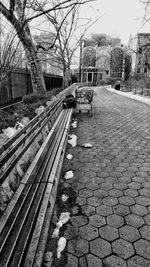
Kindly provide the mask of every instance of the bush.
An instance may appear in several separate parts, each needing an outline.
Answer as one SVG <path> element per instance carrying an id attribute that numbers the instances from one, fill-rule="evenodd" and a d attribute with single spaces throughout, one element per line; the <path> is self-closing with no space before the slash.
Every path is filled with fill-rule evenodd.
<path id="1" fill-rule="evenodd" d="M 16 123 L 17 119 L 14 113 L 12 114 L 8 112 L 2 111 L 0 111 L 0 131 L 1 133 L 3 128 L 4 129 L 8 127 L 14 127 L 14 126 Z"/>
<path id="2" fill-rule="evenodd" d="M 38 95 L 33 93 L 34 94 L 25 95 L 22 100 L 24 104 L 28 104 L 27 105 L 38 102 L 38 101 L 42 101 L 46 99 L 46 96 L 42 95 Z"/>
<path id="3" fill-rule="evenodd" d="M 0 131 L 1 133 L 3 128 L 4 129 L 8 127 L 14 127 L 17 121 L 21 121 L 22 118 L 26 116 L 30 118 L 30 120 L 34 118 L 37 114 L 35 113 L 35 109 L 42 105 L 45 106 L 46 106 L 46 102 L 49 100 L 51 100 L 52 96 L 57 95 L 63 89 L 59 88 L 57 88 L 45 93 L 45 95 L 38 95 L 34 93 L 34 94 L 25 95 L 22 100 L 22 103 L 20 103 L 7 109 L 7 111 L 0 111 Z"/>

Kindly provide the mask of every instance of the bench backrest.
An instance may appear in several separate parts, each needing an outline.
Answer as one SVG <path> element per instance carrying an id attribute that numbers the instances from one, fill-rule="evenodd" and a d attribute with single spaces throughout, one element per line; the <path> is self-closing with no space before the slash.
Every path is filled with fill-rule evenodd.
<path id="1" fill-rule="evenodd" d="M 5 170 L 1 171 L 0 180 L 0 186 L 4 182 L 6 178 L 10 173 L 24 154 L 26 152 L 36 139 L 41 133 L 44 128 L 44 127 L 48 126 L 50 130 L 56 119 L 60 113 L 62 109 L 62 102 L 65 97 L 68 93 L 73 93 L 73 92 L 76 87 L 76 85 L 71 85 L 71 86 L 60 93 L 58 95 L 56 99 L 52 101 L 50 105 L 45 108 L 46 109 L 30 121 L 27 125 L 0 147 L 0 169 L 4 169 Z"/>

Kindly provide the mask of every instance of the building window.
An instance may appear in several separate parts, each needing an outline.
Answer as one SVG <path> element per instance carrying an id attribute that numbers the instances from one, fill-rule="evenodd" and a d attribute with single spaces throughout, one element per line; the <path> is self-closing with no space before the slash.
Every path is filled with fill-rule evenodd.
<path id="1" fill-rule="evenodd" d="M 144 68 L 144 73 L 147 73 L 147 68 Z"/>
<path id="2" fill-rule="evenodd" d="M 137 69 L 137 73 L 140 73 L 140 69 Z"/>
<path id="3" fill-rule="evenodd" d="M 141 58 L 139 56 L 138 61 L 138 65 L 141 65 Z"/>
<path id="4" fill-rule="evenodd" d="M 109 73 L 108 69 L 106 72 L 107 76 Z"/>

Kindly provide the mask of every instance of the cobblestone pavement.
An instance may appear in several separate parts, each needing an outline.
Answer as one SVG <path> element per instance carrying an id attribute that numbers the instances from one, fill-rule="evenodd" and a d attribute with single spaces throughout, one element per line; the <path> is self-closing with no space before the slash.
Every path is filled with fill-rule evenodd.
<path id="1" fill-rule="evenodd" d="M 63 174 L 69 170 L 73 170 L 74 174 L 73 178 L 69 180 L 62 179 L 61 184 L 63 188 L 58 195 L 66 190 L 70 190 L 71 194 L 74 198 L 72 205 L 68 206 L 71 212 L 71 220 L 65 225 L 63 236 L 67 239 L 67 243 L 65 251 L 67 258 L 66 262 L 58 264 L 57 266 L 76 267 L 76 266 L 101 267 L 146 267 L 150 266 L 150 109 L 147 105 L 111 92 L 105 89 L 95 88 L 94 100 L 93 117 L 83 113 L 75 115 L 79 121 L 77 129 L 71 128 L 71 133 L 77 134 L 77 147 L 72 147 L 67 144 L 67 153 L 74 155 L 72 160 L 64 159 Z M 86 142 L 92 143 L 93 147 L 88 149 L 81 146 Z"/>

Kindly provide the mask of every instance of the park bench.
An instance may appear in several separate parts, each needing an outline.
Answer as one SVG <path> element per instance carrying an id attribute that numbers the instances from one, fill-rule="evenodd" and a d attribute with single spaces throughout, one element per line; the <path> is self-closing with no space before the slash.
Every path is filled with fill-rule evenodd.
<path id="1" fill-rule="evenodd" d="M 0 166 L 2 167 L 6 161 L 10 161 L 10 159 L 15 152 L 25 141 L 30 136 L 31 138 L 16 157 L 14 157 L 0 177 L 0 185 L 3 183 L 17 162 L 42 130 L 45 125 L 49 125 L 51 127 L 50 131 L 22 179 L 19 186 L 15 192 L 7 207 L 0 218 L 0 267 L 12 266 L 16 267 L 31 266 L 41 266 L 45 249 L 50 222 L 54 207 L 57 189 L 67 142 L 71 119 L 73 109 L 62 109 L 62 102 L 67 93 L 72 93 L 73 87 L 69 90 L 67 90 L 44 111 L 33 119 L 30 123 L 21 130 L 5 144 L 0 149 L 2 155 L 0 158 Z M 19 143 L 15 141 L 19 139 Z"/>

